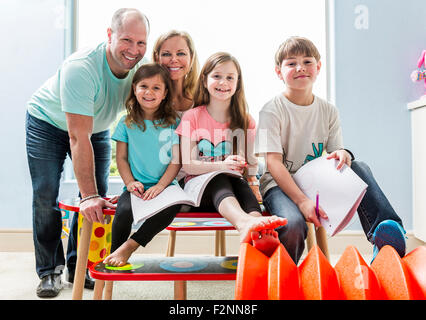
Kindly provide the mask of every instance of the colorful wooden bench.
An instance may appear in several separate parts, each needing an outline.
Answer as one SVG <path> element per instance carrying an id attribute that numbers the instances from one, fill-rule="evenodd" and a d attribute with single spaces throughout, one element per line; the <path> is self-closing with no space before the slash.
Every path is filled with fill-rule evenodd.
<path id="1" fill-rule="evenodd" d="M 112 285 L 113 281 L 175 281 L 174 299 L 179 300 L 186 300 L 187 295 L 186 288 L 186 281 L 196 281 L 205 280 L 214 281 L 235 280 L 238 258 L 234 256 L 225 257 L 207 256 L 164 257 L 154 256 L 146 256 L 140 260 L 136 259 L 131 259 L 130 263 L 123 267 L 113 267 L 106 265 L 101 261 L 91 266 L 89 270 L 90 275 L 96 280 L 94 294 L 94 299 L 99 300 L 103 299 L 108 300 L 112 298 Z"/>

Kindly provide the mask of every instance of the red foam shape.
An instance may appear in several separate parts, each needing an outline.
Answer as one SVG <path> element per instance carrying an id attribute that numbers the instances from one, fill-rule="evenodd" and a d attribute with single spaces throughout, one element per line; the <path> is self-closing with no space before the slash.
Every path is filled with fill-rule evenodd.
<path id="1" fill-rule="evenodd" d="M 338 261 L 334 268 L 339 281 L 341 297 L 347 300 L 381 300 L 385 298 L 379 283 L 375 274 L 362 257 L 357 249 L 353 246 L 348 246 Z"/>
<path id="2" fill-rule="evenodd" d="M 394 248 L 388 245 L 382 247 L 371 265 L 372 269 L 375 273 L 387 298 L 391 300 L 413 300 L 422 299 L 423 295 L 418 284 L 414 279 L 407 267 Z"/>
<path id="3" fill-rule="evenodd" d="M 268 272 L 269 258 L 250 244 L 246 243 L 242 243 L 240 247 L 235 288 L 235 300 L 268 300 Z"/>
<path id="4" fill-rule="evenodd" d="M 302 263 L 299 267 L 300 283 L 301 291 L 304 299 L 309 300 L 333 300 L 340 299 L 340 292 L 337 276 L 335 271 L 326 258 L 319 247 L 316 244 L 310 251 Z"/>
<path id="5" fill-rule="evenodd" d="M 269 259 L 268 284 L 268 296 L 270 300 L 297 300 L 302 298 L 300 290 L 298 268 L 282 244 L 280 244 Z"/>
<path id="6" fill-rule="evenodd" d="M 409 253 L 402 259 L 420 288 L 423 294 L 423 299 L 426 299 L 426 246 L 420 246 Z"/>

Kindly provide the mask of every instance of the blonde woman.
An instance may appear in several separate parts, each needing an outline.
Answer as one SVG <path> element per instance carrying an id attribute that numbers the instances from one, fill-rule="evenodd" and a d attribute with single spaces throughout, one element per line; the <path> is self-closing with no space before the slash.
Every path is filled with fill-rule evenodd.
<path id="1" fill-rule="evenodd" d="M 153 53 L 153 61 L 158 63 L 166 67 L 170 74 L 174 91 L 172 102 L 173 107 L 181 116 L 186 110 L 193 108 L 193 98 L 199 71 L 199 65 L 197 55 L 193 41 L 189 34 L 183 31 L 171 30 L 158 38 L 154 46 Z"/>

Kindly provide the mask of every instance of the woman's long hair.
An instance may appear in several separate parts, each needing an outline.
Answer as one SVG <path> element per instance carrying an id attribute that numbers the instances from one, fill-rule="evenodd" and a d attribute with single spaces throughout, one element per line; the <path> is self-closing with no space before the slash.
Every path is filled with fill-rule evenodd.
<path id="1" fill-rule="evenodd" d="M 183 94 L 185 98 L 193 100 L 193 98 L 199 71 L 199 66 L 198 57 L 195 48 L 194 43 L 192 39 L 188 33 L 184 31 L 171 30 L 171 31 L 161 35 L 157 40 L 154 46 L 152 56 L 153 61 L 159 63 L 159 53 L 162 46 L 165 41 L 174 37 L 182 37 L 186 42 L 190 52 L 191 59 L 191 63 L 190 70 L 186 76 L 184 80 L 183 89 Z"/>

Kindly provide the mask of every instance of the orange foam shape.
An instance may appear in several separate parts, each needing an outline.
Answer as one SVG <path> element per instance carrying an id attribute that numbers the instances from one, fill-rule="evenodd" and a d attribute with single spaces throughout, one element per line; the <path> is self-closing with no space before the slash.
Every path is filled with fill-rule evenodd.
<path id="1" fill-rule="evenodd" d="M 268 285 L 269 299 L 272 300 L 293 300 L 302 298 L 300 291 L 298 268 L 282 244 L 280 244 L 269 259 Z"/>
<path id="2" fill-rule="evenodd" d="M 394 248 L 388 245 L 382 247 L 371 265 L 371 267 L 376 274 L 377 277 L 382 288 L 388 299 L 393 300 L 411 300 L 422 299 L 423 295 L 419 287 L 407 267 Z"/>
<path id="3" fill-rule="evenodd" d="M 302 263 L 299 267 L 300 285 L 303 296 L 306 300 L 333 300 L 340 299 L 339 284 L 335 271 L 326 258 L 319 247 L 316 244 L 310 251 Z"/>
<path id="4" fill-rule="evenodd" d="M 269 258 L 250 244 L 246 243 L 242 243 L 240 247 L 235 286 L 235 300 L 268 300 L 268 268 Z"/>
<path id="5" fill-rule="evenodd" d="M 420 246 L 409 253 L 402 259 L 408 269 L 419 286 L 423 294 L 423 299 L 426 299 L 426 246 Z"/>
<path id="6" fill-rule="evenodd" d="M 367 264 L 358 251 L 354 246 L 348 246 L 338 261 L 334 268 L 339 281 L 341 297 L 348 300 L 380 300 L 385 298 L 375 274 Z"/>

